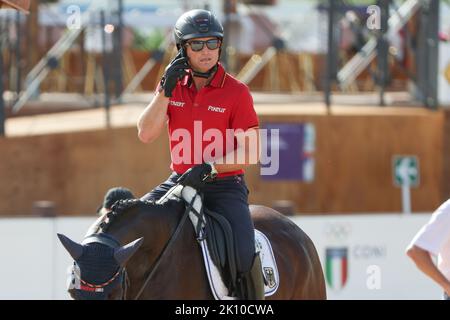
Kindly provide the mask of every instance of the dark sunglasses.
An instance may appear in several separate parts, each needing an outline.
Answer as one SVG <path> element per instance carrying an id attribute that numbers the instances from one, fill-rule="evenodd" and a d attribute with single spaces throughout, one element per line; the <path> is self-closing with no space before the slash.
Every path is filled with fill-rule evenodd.
<path id="1" fill-rule="evenodd" d="M 194 52 L 196 52 L 201 51 L 204 47 L 205 43 L 209 50 L 215 50 L 220 47 L 220 40 L 218 39 L 209 39 L 211 40 L 202 41 L 198 40 L 194 40 L 186 43 L 186 45 L 189 45 Z"/>

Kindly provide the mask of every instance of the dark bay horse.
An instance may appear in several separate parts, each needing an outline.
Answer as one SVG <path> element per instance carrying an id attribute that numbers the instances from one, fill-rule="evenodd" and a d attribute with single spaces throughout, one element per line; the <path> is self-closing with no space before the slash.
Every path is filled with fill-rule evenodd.
<path id="1" fill-rule="evenodd" d="M 75 243 L 63 235 L 58 235 L 62 243 L 74 259 L 78 269 L 78 277 L 81 282 L 81 287 L 69 289 L 69 293 L 76 299 L 203 299 L 214 299 L 210 289 L 200 248 L 195 237 L 193 225 L 185 213 L 185 205 L 183 200 L 171 200 L 163 204 L 133 200 L 116 202 L 113 212 L 102 216 L 89 229 L 88 236 L 82 244 Z M 278 212 L 268 207 L 251 205 L 250 208 L 256 229 L 262 231 L 271 242 L 279 273 L 280 282 L 277 292 L 267 299 L 297 300 L 302 299 L 326 299 L 326 291 L 324 277 L 318 254 L 312 241 L 296 224 Z"/>

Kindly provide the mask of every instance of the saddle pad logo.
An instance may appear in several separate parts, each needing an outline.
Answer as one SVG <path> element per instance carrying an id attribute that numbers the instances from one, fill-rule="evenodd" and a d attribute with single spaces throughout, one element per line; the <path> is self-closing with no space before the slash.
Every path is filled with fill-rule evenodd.
<path id="1" fill-rule="evenodd" d="M 271 288 L 275 287 L 276 284 L 274 272 L 273 268 L 269 267 L 264 267 L 264 277 L 267 281 L 267 284 L 269 288 Z"/>

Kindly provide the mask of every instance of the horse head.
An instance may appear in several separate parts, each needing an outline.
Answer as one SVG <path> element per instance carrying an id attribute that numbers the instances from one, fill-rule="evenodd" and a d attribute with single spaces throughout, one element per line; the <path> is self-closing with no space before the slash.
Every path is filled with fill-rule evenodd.
<path id="1" fill-rule="evenodd" d="M 68 282 L 68 291 L 73 299 L 80 300 L 124 299 L 126 294 L 127 282 L 127 278 L 126 265 L 129 260 L 142 244 L 144 238 L 140 238 L 123 246 L 113 237 L 105 233 L 97 233 L 86 237 L 81 244 L 75 242 L 61 234 L 57 234 L 59 239 L 74 260 L 70 275 Z"/>
<path id="2" fill-rule="evenodd" d="M 84 240 L 79 244 L 58 233 L 59 240 L 75 261 L 71 267 L 68 288 L 69 294 L 75 299 L 138 299 L 148 287 L 154 288 L 149 284 L 160 263 L 160 253 L 166 249 L 166 245 L 173 229 L 177 224 L 178 218 L 184 210 L 184 205 L 179 201 L 169 202 L 163 206 L 150 201 L 142 201 L 138 199 L 118 200 L 112 207 L 112 211 L 102 215 L 91 225 Z M 143 277 L 148 277 L 148 281 L 144 284 L 139 285 Z"/>

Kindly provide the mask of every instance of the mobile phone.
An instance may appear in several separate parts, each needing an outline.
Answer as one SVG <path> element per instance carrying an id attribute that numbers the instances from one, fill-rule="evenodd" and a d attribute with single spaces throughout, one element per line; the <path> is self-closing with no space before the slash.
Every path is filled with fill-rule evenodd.
<path id="1" fill-rule="evenodd" d="M 181 47 L 178 54 L 179 54 L 180 57 L 182 57 L 186 58 L 186 63 L 188 67 L 189 68 L 190 68 L 189 61 L 187 54 L 187 53 L 184 48 L 185 47 Z"/>
<path id="2" fill-rule="evenodd" d="M 185 47 L 181 47 L 179 51 L 180 56 L 186 58 L 187 58 L 187 54 L 184 48 Z"/>

